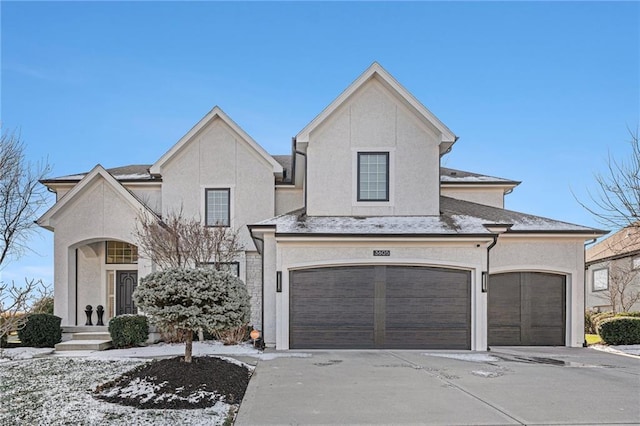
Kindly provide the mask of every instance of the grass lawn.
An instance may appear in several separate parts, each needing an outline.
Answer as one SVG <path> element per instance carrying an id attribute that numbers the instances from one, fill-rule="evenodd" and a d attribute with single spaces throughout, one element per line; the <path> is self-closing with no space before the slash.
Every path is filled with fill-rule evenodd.
<path id="1" fill-rule="evenodd" d="M 587 344 L 590 345 L 603 343 L 600 337 L 596 334 L 586 334 L 585 336 Z"/>

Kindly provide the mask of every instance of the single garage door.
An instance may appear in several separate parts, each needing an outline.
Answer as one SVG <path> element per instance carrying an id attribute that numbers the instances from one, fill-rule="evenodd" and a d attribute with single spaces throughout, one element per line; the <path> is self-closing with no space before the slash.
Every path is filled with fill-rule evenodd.
<path id="1" fill-rule="evenodd" d="M 565 276 L 553 274 L 528 272 L 518 272 L 491 275 L 489 280 L 488 303 L 488 345 L 502 345 L 513 346 L 522 345 L 565 346 L 565 337 L 566 281 Z"/>
<path id="2" fill-rule="evenodd" d="M 439 268 L 375 265 L 309 269 L 290 272 L 290 348 L 295 349 L 328 348 L 341 349 L 374 348 L 417 349 L 470 349 L 471 311 L 470 298 L 470 272 Z"/>

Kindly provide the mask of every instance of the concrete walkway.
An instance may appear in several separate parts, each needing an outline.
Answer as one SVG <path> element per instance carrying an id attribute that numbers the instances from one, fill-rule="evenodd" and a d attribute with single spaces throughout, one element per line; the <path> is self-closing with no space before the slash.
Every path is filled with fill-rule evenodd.
<path id="1" fill-rule="evenodd" d="M 640 424 L 640 358 L 601 352 L 586 348 L 495 348 L 486 353 L 446 351 L 303 351 L 310 355 L 305 358 L 278 358 L 259 362 L 237 416 L 236 425 L 290 424 L 426 424 L 430 425 L 585 424 Z"/>

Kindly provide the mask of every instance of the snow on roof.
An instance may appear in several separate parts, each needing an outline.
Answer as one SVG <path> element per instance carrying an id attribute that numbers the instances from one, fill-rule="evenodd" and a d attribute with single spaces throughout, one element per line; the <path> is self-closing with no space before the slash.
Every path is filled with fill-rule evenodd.
<path id="1" fill-rule="evenodd" d="M 307 216 L 300 210 L 260 222 L 256 226 L 275 226 L 278 234 L 351 235 L 492 235 L 483 224 L 496 223 L 513 224 L 510 233 L 583 233 L 601 235 L 602 231 L 583 226 L 492 207 L 441 196 L 441 216 L 371 216 L 367 217 L 347 216 Z"/>
<path id="2" fill-rule="evenodd" d="M 114 168 L 106 169 L 117 181 L 145 181 L 153 179 L 149 172 L 150 165 L 128 165 Z M 80 181 L 83 178 L 89 173 L 76 174 L 52 178 L 43 180 L 43 183 L 66 182 Z"/>
<path id="3" fill-rule="evenodd" d="M 440 172 L 440 181 L 444 183 L 484 183 L 505 184 L 518 185 L 520 182 L 508 179 L 496 177 L 470 172 L 460 170 L 441 167 Z"/>

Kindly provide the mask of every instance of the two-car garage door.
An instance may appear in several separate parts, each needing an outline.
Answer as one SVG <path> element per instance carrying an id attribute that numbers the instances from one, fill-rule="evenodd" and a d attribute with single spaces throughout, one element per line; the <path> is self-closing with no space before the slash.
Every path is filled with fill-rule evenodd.
<path id="1" fill-rule="evenodd" d="M 471 349 L 471 332 L 470 273 L 466 271 L 439 268 L 376 265 L 307 269 L 290 272 L 290 345 L 291 349 L 314 348 L 338 348 Z"/>

